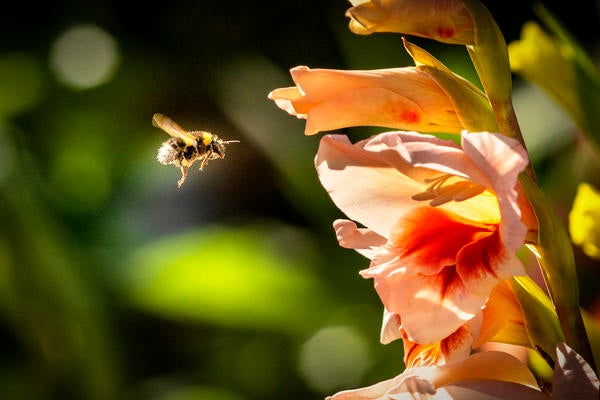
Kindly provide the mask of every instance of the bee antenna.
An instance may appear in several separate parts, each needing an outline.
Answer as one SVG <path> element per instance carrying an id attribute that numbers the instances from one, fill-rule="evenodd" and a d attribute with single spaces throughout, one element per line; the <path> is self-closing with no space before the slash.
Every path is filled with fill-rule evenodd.
<path id="1" fill-rule="evenodd" d="M 221 142 L 225 144 L 234 143 L 238 143 L 241 141 L 237 140 L 228 140 L 226 141 Z"/>

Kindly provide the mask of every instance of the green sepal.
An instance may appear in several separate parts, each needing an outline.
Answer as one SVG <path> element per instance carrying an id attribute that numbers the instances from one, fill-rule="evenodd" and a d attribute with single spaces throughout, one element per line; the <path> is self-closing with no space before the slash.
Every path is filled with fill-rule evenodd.
<path id="1" fill-rule="evenodd" d="M 544 359 L 555 361 L 555 350 L 556 344 L 565 340 L 560 325 L 558 318 L 551 301 L 543 290 L 528 276 L 518 276 L 510 279 L 510 283 L 523 311 L 525 327 L 532 348 L 536 349 Z"/>
<path id="2" fill-rule="evenodd" d="M 430 75 L 447 94 L 456 109 L 458 118 L 465 129 L 471 131 L 481 131 L 498 132 L 498 126 L 494 114 L 486 96 L 480 89 L 470 82 L 453 72 L 441 62 L 425 50 L 403 38 L 404 45 L 407 51 L 413 59 L 417 68 L 424 70 Z"/>
<path id="3" fill-rule="evenodd" d="M 498 102 L 505 102 L 511 100 L 512 86 L 512 80 L 506 43 L 503 35 L 495 20 L 487 8 L 479 0 L 464 0 L 465 5 L 472 18 L 474 26 L 474 44 L 466 46 L 480 80 L 491 103 Z"/>

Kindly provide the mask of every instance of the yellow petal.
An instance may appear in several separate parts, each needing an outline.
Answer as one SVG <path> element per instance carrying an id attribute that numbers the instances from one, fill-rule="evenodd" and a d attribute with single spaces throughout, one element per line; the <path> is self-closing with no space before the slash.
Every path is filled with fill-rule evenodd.
<path id="1" fill-rule="evenodd" d="M 600 260 L 600 192 L 591 185 L 587 183 L 581 183 L 578 187 L 577 193 L 571 210 L 569 216 L 569 229 L 573 243 L 582 247 L 583 251 L 589 256 Z"/>

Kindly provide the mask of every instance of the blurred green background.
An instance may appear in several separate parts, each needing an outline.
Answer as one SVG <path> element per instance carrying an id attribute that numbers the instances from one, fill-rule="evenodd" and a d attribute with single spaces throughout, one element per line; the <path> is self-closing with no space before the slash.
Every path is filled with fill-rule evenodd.
<path id="1" fill-rule="evenodd" d="M 304 122 L 287 115 L 265 97 L 270 90 L 292 84 L 287 71 L 293 66 L 357 69 L 412 65 L 397 35 L 354 36 L 346 28 L 348 2 L 310 0 L 301 2 L 148 2 L 137 5 L 114 1 L 64 2 L 31 5 L 23 2 L 5 5 L 0 38 L 0 399 L 133 399 L 172 400 L 317 399 L 341 389 L 367 385 L 396 375 L 402 368 L 402 344 L 379 345 L 381 307 L 370 282 L 357 276 L 368 260 L 338 246 L 330 223 L 341 216 L 320 187 L 312 164 L 320 136 L 304 137 Z M 536 165 L 562 212 L 567 212 L 578 177 L 595 171 L 572 169 L 574 141 L 572 122 L 541 92 L 515 78 L 515 104 Z M 167 135 L 150 124 L 154 112 L 166 113 L 188 130 L 208 130 L 242 143 L 229 145 L 226 159 L 211 162 L 201 174 L 194 168 L 178 191 L 179 170 L 156 163 L 156 150 Z M 598 49 L 598 10 L 595 2 L 581 2 L 566 21 L 569 3 L 546 4 L 592 53 Z M 508 41 L 517 39 L 523 22 L 534 17 L 530 2 L 488 3 Z M 476 79 L 463 48 L 414 39 L 463 76 Z M 383 129 L 343 130 L 356 139 Z M 599 285 L 588 284 L 585 300 L 591 304 Z"/>

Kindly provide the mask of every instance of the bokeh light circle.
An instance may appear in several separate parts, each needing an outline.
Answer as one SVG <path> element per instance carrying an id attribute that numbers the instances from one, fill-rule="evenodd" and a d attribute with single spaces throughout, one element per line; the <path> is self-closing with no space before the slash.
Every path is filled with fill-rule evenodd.
<path id="1" fill-rule="evenodd" d="M 52 46 L 50 56 L 50 66 L 55 74 L 58 81 L 69 87 L 77 89 L 86 89 L 94 87 L 109 81 L 113 76 L 119 61 L 119 55 L 115 40 L 104 30 L 94 25 L 86 24 L 71 27 L 58 37 Z"/>

